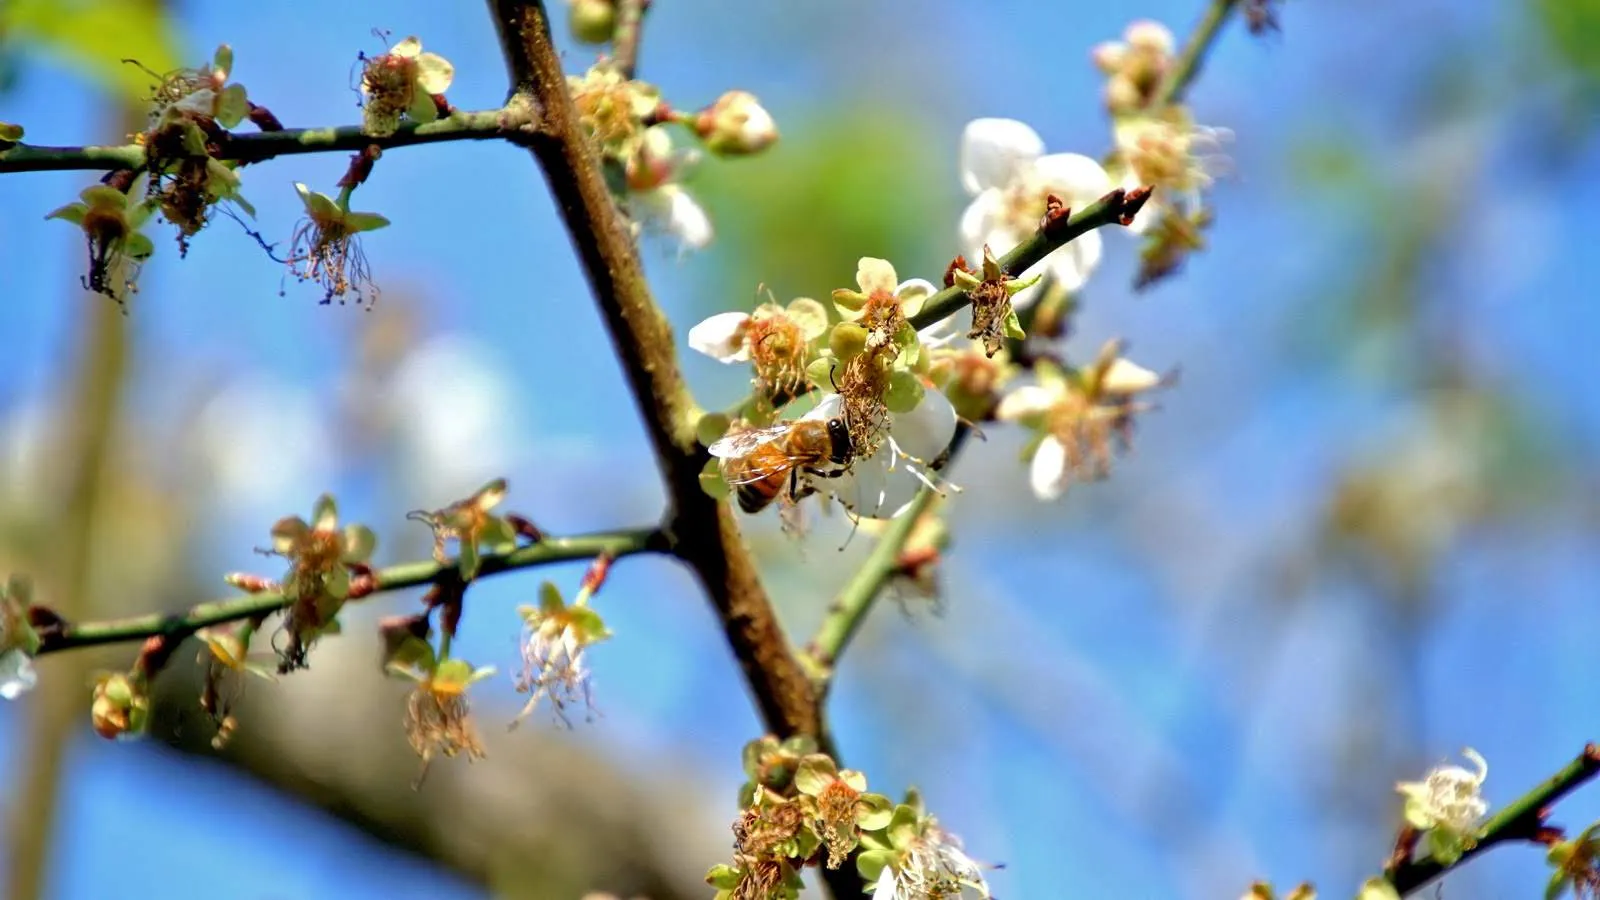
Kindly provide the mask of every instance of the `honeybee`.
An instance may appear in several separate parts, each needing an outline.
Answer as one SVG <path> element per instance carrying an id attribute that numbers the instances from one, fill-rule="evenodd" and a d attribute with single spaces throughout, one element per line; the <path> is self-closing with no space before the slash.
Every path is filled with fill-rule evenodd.
<path id="1" fill-rule="evenodd" d="M 750 514 L 758 513 L 772 503 L 787 486 L 790 499 L 796 499 L 810 492 L 810 486 L 801 487 L 799 474 L 833 478 L 847 471 L 853 457 L 853 447 L 847 423 L 842 417 L 790 420 L 767 427 L 742 431 L 720 438 L 708 448 L 710 454 L 720 459 L 723 477 L 735 490 L 741 510 Z"/>

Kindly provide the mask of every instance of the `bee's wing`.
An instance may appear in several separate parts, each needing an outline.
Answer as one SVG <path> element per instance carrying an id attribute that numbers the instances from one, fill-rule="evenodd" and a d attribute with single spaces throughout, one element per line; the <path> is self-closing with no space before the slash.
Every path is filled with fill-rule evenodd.
<path id="1" fill-rule="evenodd" d="M 767 427 L 744 430 L 728 435 L 714 442 L 707 448 L 711 456 L 726 459 L 738 458 L 748 455 L 758 447 L 772 442 L 785 435 L 791 427 L 788 423 L 781 423 Z"/>

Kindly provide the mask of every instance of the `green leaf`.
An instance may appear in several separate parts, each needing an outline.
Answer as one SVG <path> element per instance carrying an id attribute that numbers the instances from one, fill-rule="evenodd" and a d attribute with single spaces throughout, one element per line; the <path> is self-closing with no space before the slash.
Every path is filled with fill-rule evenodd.
<path id="1" fill-rule="evenodd" d="M 353 234 L 363 232 L 376 230 L 388 226 L 391 222 L 385 217 L 376 213 L 358 212 L 349 212 L 344 215 L 344 223 L 348 232 Z"/>
<path id="2" fill-rule="evenodd" d="M 249 107 L 245 87 L 239 84 L 231 84 L 223 90 L 218 103 L 215 118 L 222 127 L 231 129 L 239 124 L 248 115 Z"/>
<path id="3" fill-rule="evenodd" d="M 552 581 L 544 581 L 541 585 L 539 591 L 539 606 L 541 614 L 545 616 L 562 613 L 565 609 L 565 603 L 559 588 Z"/>
<path id="4" fill-rule="evenodd" d="M 24 135 L 24 129 L 22 126 L 5 122 L 0 122 L 0 143 L 15 143 L 21 141 Z"/>
<path id="5" fill-rule="evenodd" d="M 728 864 L 718 864 L 711 867 L 706 876 L 706 881 L 708 885 L 724 890 L 730 890 L 736 887 L 743 876 L 740 870 Z"/>
<path id="6" fill-rule="evenodd" d="M 463 580 L 470 581 L 476 577 L 481 564 L 480 552 L 475 541 L 469 540 L 460 541 L 458 564 L 458 571 Z"/>
<path id="7" fill-rule="evenodd" d="M 1557 869 L 1552 875 L 1546 887 L 1544 894 L 1544 900 L 1555 900 L 1565 893 L 1571 881 L 1571 875 L 1564 869 Z"/>
<path id="8" fill-rule="evenodd" d="M 886 835 L 891 845 L 899 850 L 910 845 L 917 837 L 919 831 L 918 822 L 920 814 L 914 806 L 902 803 L 896 806 L 893 811 Z"/>
<path id="9" fill-rule="evenodd" d="M 856 863 L 858 872 L 865 882 L 869 884 L 876 883 L 884 869 L 889 866 L 898 856 L 892 851 L 880 849 L 869 849 L 858 854 Z"/>
<path id="10" fill-rule="evenodd" d="M 570 608 L 567 612 L 568 620 L 584 644 L 596 643 L 610 636 L 611 632 L 607 629 L 600 614 L 592 608 L 587 606 Z"/>
<path id="11" fill-rule="evenodd" d="M 436 656 L 434 648 L 429 642 L 412 635 L 405 638 L 385 662 L 385 670 L 400 669 L 411 669 L 431 673 L 436 666 Z"/>
<path id="12" fill-rule="evenodd" d="M 148 236 L 142 233 L 134 232 L 124 237 L 122 243 L 122 253 L 131 259 L 138 260 L 146 259 L 154 253 L 154 244 Z"/>
<path id="13" fill-rule="evenodd" d="M 84 203 L 74 202 L 57 208 L 46 215 L 45 219 L 60 219 L 78 226 L 82 225 L 88 209 Z"/>
<path id="14" fill-rule="evenodd" d="M 504 517 L 496 516 L 487 516 L 479 532 L 478 541 L 480 545 L 486 547 L 492 552 L 508 552 L 516 548 L 517 538 L 515 530 Z"/>
<path id="15" fill-rule="evenodd" d="M 856 823 L 859 828 L 869 831 L 874 831 L 887 827 L 892 819 L 894 804 L 885 795 L 868 793 L 862 795 L 858 800 L 860 807 L 857 812 Z"/>
<path id="16" fill-rule="evenodd" d="M 1006 337 L 1017 340 L 1022 340 L 1027 337 L 1026 333 L 1021 324 L 1019 316 L 1013 308 L 1008 313 L 1004 322 L 1004 332 Z"/>

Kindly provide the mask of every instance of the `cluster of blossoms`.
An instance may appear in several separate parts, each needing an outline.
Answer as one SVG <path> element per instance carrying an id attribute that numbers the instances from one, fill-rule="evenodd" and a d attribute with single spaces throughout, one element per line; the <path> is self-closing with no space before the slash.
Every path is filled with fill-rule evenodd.
<path id="1" fill-rule="evenodd" d="M 680 112 L 663 100 L 656 86 L 629 78 L 608 60 L 602 60 L 581 76 L 569 76 L 568 81 L 581 120 L 605 159 L 622 174 L 619 198 L 640 230 L 658 231 L 672 238 L 684 249 L 701 249 L 710 243 L 713 233 L 709 216 L 682 184 L 701 156 L 696 149 L 675 144 L 674 127 L 687 131 L 707 151 L 722 158 L 762 153 L 779 138 L 773 118 L 748 91 L 729 90 L 711 105 L 694 113 Z"/>
<path id="2" fill-rule="evenodd" d="M 945 350 L 951 339 L 949 319 L 918 331 L 910 322 L 937 289 L 922 279 L 900 281 L 891 263 L 870 257 L 859 260 L 855 288 L 835 290 L 830 308 L 810 298 L 799 298 L 784 306 L 768 302 L 752 313 L 719 313 L 692 327 L 687 338 L 691 347 L 725 363 L 752 365 L 754 393 L 731 414 L 707 416 L 700 435 L 708 444 L 727 432 L 768 426 L 801 404 L 790 402 L 803 393 L 818 391 L 824 396 L 801 420 L 843 420 L 848 428 L 853 459 L 842 477 L 801 476 L 807 490 L 838 499 L 853 514 L 868 518 L 892 517 L 909 503 L 919 483 L 928 483 L 922 470 L 948 446 L 957 426 L 957 411 L 942 392 L 929 389 L 937 366 L 947 377 L 954 367 Z M 726 492 L 722 469 L 712 463 L 703 482 L 718 496 Z"/>
<path id="3" fill-rule="evenodd" d="M 1404 817 L 1407 824 L 1425 834 L 1429 849 L 1434 858 L 1445 864 L 1453 863 L 1476 844 L 1488 807 L 1480 792 L 1487 775 L 1487 763 L 1480 754 L 1469 748 L 1462 753 L 1474 766 L 1474 772 L 1455 765 L 1442 765 L 1430 770 L 1421 782 L 1404 782 L 1397 784 L 1397 790 L 1405 798 Z"/>
<path id="4" fill-rule="evenodd" d="M 742 754 L 747 780 L 740 788 L 740 813 L 734 824 L 734 863 L 713 866 L 706 881 L 717 889 L 716 900 L 739 898 L 796 898 L 801 886 L 799 871 L 808 864 L 837 869 L 855 852 L 857 872 L 871 888 L 873 900 L 911 900 L 915 898 L 955 897 L 967 888 L 986 898 L 990 895 L 981 868 L 962 851 L 959 840 L 941 829 L 913 791 L 898 805 L 882 794 L 868 793 L 865 775 L 853 770 L 842 770 L 808 738 L 794 738 L 781 742 L 770 736 L 747 744 Z"/>

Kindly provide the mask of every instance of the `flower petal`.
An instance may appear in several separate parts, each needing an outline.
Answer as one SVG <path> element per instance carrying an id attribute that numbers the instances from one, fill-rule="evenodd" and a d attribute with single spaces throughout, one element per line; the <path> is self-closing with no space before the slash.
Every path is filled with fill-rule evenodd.
<path id="1" fill-rule="evenodd" d="M 429 94 L 444 94 L 453 82 L 454 71 L 453 64 L 441 56 L 433 53 L 420 53 L 417 57 L 417 69 L 416 84 Z"/>
<path id="2" fill-rule="evenodd" d="M 404 58 L 413 58 L 419 56 L 422 46 L 420 40 L 415 36 L 409 36 L 393 46 L 388 54 Z"/>
<path id="3" fill-rule="evenodd" d="M 709 217 L 689 192 L 675 185 L 671 185 L 672 190 L 668 191 L 670 204 L 667 226 L 668 232 L 674 236 L 687 248 L 698 250 L 708 246 L 714 234 Z"/>
<path id="4" fill-rule="evenodd" d="M 861 292 L 869 295 L 878 291 L 882 291 L 893 294 L 897 286 L 897 276 L 892 264 L 885 260 L 871 257 L 863 257 L 859 259 L 856 280 Z"/>
<path id="5" fill-rule="evenodd" d="M 1007 421 L 1019 420 L 1042 415 L 1053 407 L 1057 399 L 1056 393 L 1041 385 L 1024 385 L 1013 390 L 1002 399 L 996 411 L 997 418 Z"/>
<path id="6" fill-rule="evenodd" d="M 430 93 L 420 90 L 413 90 L 405 112 L 412 121 L 423 124 L 437 120 L 438 116 L 438 107 Z"/>
<path id="7" fill-rule="evenodd" d="M 1047 501 L 1058 499 L 1066 489 L 1068 482 L 1068 467 L 1065 446 L 1055 436 L 1047 436 L 1038 447 L 1030 466 L 1030 485 L 1037 498 Z"/>
<path id="8" fill-rule="evenodd" d="M 1112 189 L 1111 178 L 1095 159 L 1079 154 L 1063 153 L 1044 156 L 1034 160 L 1032 174 L 1044 188 L 1060 197 L 1075 210 L 1083 207 L 1101 198 Z"/>
<path id="9" fill-rule="evenodd" d="M 987 190 L 977 195 L 963 212 L 959 227 L 962 247 L 968 250 L 968 263 L 978 269 L 982 259 L 982 248 L 988 239 L 997 229 L 1004 201 L 1003 194 L 997 190 Z M 994 253 L 1003 253 L 1011 249 L 1010 245 L 1003 247 L 992 246 Z"/>
<path id="10" fill-rule="evenodd" d="M 1031 127 L 1017 120 L 1001 118 L 980 118 L 969 122 L 963 132 L 960 150 L 960 170 L 963 186 L 972 195 L 990 188 L 1002 188 L 1009 184 L 1024 167 L 1038 159 L 1044 152 L 1044 142 Z"/>
<path id="11" fill-rule="evenodd" d="M 692 349 L 725 363 L 741 363 L 749 360 L 748 346 L 745 338 L 750 317 L 744 312 L 724 312 L 710 316 L 690 328 L 687 338 Z"/>
<path id="12" fill-rule="evenodd" d="M 14 648 L 0 654 L 0 699 L 13 700 L 34 687 L 37 682 L 37 676 L 29 656 L 20 649 Z"/>

